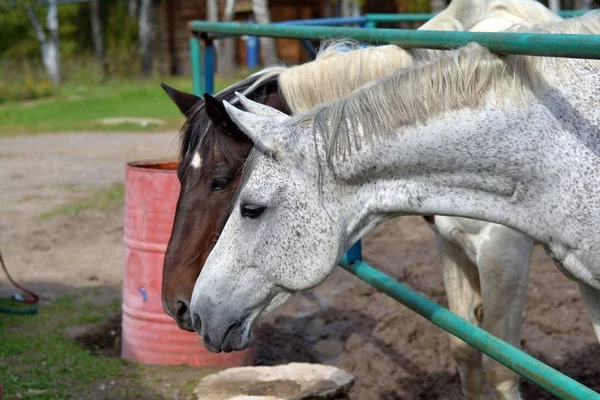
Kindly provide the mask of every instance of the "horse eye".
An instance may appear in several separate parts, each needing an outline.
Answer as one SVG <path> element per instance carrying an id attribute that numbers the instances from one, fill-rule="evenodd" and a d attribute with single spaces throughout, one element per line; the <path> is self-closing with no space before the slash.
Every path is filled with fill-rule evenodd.
<path id="1" fill-rule="evenodd" d="M 211 186 L 211 191 L 218 191 L 226 189 L 230 185 L 231 181 L 230 179 L 222 178 L 217 178 L 212 181 Z"/>
<path id="2" fill-rule="evenodd" d="M 241 213 L 243 217 L 248 217 L 246 218 L 254 219 L 258 218 L 263 214 L 267 207 L 263 206 L 248 204 L 243 204 L 241 207 Z"/>

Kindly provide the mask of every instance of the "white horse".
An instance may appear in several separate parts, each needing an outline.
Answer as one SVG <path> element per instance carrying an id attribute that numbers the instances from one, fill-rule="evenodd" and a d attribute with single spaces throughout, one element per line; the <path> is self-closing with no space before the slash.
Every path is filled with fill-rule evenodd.
<path id="1" fill-rule="evenodd" d="M 467 320 L 515 346 L 520 347 L 522 315 L 527 293 L 531 255 L 535 241 L 524 234 L 502 225 L 458 217 L 437 216 L 429 219 L 430 225 L 436 233 L 436 241 L 450 310 Z M 413 53 L 394 46 L 382 46 L 377 49 L 379 55 L 365 52 L 364 62 L 341 62 L 339 53 L 326 51 L 320 60 L 329 63 L 316 70 L 309 64 L 288 70 L 279 79 L 285 98 L 295 113 L 308 110 L 316 105 L 331 102 L 342 96 L 349 88 L 357 87 L 358 82 L 365 82 L 391 73 L 388 69 L 408 66 L 414 61 Z M 503 30 L 516 23 L 527 24 L 562 20 L 536 0 L 496 0 L 486 3 L 479 1 L 454 1 L 445 10 L 418 29 L 425 30 L 461 30 L 494 32 Z M 467 399 L 491 398 L 490 387 L 495 398 L 516 400 L 520 398 L 517 374 L 472 347 L 454 336 L 450 335 L 451 352 L 459 370 L 463 393 Z M 344 68 L 352 68 L 344 75 L 355 78 L 356 82 L 348 81 L 345 86 L 320 84 L 311 88 L 303 83 L 308 79 L 315 82 L 339 82 L 334 77 L 342 73 Z M 376 67 L 371 69 L 365 68 L 365 62 Z M 323 79 L 323 74 L 329 74 L 331 79 Z M 321 70 L 318 76 L 312 75 Z"/>
<path id="2" fill-rule="evenodd" d="M 561 270 L 579 283 L 597 333 L 600 337 L 600 192 L 600 109 L 600 64 L 596 61 L 519 56 L 497 57 L 474 43 L 434 60 L 406 68 L 359 89 L 347 98 L 294 117 L 240 97 L 248 113 L 224 103 L 232 121 L 253 140 L 255 147 L 230 217 L 195 286 L 191 306 L 194 325 L 210 351 L 242 350 L 252 341 L 252 323 L 284 302 L 292 293 L 316 287 L 329 276 L 346 249 L 376 225 L 395 216 L 411 214 L 465 217 L 505 225 L 542 243 Z M 591 13 L 583 17 L 520 30 L 547 32 L 600 34 L 600 13 Z M 464 226 L 466 240 L 454 239 L 466 246 L 478 236 L 468 238 L 469 225 Z M 479 261 L 481 248 L 465 249 Z M 533 240 L 522 253 L 528 258 Z M 507 307 L 522 307 L 507 299 Z M 479 238 L 487 234 L 476 228 Z M 489 235 L 496 225 L 489 225 Z"/>
<path id="3" fill-rule="evenodd" d="M 442 261 L 444 280 L 451 310 L 514 345 L 519 346 L 521 316 L 526 294 L 532 240 L 525 235 L 500 225 L 462 218 L 436 217 L 432 226 L 437 233 L 438 250 Z M 278 79 L 282 94 L 293 113 L 306 111 L 317 105 L 337 100 L 365 83 L 390 74 L 397 68 L 412 64 L 415 55 L 429 57 L 441 53 L 436 51 L 416 52 L 407 51 L 395 46 L 384 46 L 359 50 L 344 54 L 335 51 L 334 45 L 319 53 L 317 62 L 286 69 L 270 69 L 280 74 Z M 420 28 L 427 30 L 499 31 L 517 22 L 524 23 L 543 22 L 561 19 L 535 0 L 499 0 L 487 2 L 480 0 L 454 0 L 446 9 Z M 518 375 L 487 357 L 482 359 L 481 353 L 455 337 L 450 336 L 452 354 L 457 364 L 461 379 L 463 393 L 469 398 L 489 397 L 488 381 L 497 398 L 518 399 Z M 486 309 L 486 317 L 482 322 L 481 309 Z M 511 299 L 511 307 L 506 307 L 506 298 Z"/>
<path id="4" fill-rule="evenodd" d="M 528 285 L 530 258 L 534 241 L 526 235 L 501 225 L 464 218 L 438 216 L 431 219 L 442 264 L 444 281 L 450 309 L 462 317 L 520 348 L 521 321 Z M 411 65 L 415 54 L 395 46 L 383 46 L 378 48 L 355 51 L 348 63 L 342 60 L 339 53 L 327 50 L 319 55 L 320 69 L 315 69 L 311 63 L 287 70 L 279 78 L 282 93 L 294 113 L 306 111 L 317 105 L 335 101 L 363 83 L 391 73 L 391 69 Z M 500 31 L 516 23 L 527 24 L 560 20 L 562 19 L 535 0 L 496 0 L 488 2 L 473 0 L 460 1 L 454 0 L 445 10 L 418 29 L 425 30 L 439 30 Z M 462 390 L 467 399 L 490 398 L 489 385 L 497 399 L 520 399 L 517 374 L 481 353 L 456 337 L 450 335 L 452 354 L 461 376 Z M 347 77 L 344 86 L 338 83 L 340 73 Z M 437 55 L 438 51 L 426 51 L 431 55 L 415 52 L 426 56 Z M 322 82 L 311 86 L 305 81 Z M 357 61 L 359 52 L 363 54 L 362 61 Z M 482 309 L 486 318 L 482 320 Z"/>
<path id="5" fill-rule="evenodd" d="M 436 216 L 428 219 L 429 224 L 436 233 L 436 243 L 442 266 L 443 278 L 450 310 L 465 319 L 519 348 L 520 344 L 522 316 L 527 294 L 531 255 L 535 241 L 525 234 L 499 224 L 458 217 Z M 518 374 L 500 364 L 451 334 L 450 336 L 451 351 L 461 377 L 462 389 L 465 399 L 490 399 L 490 386 L 495 399 L 520 399 Z M 501 31 L 515 24 L 557 21 L 562 19 L 536 1 L 517 1 L 492 1 L 487 4 L 483 18 L 471 27 L 469 31 L 490 32 Z M 425 25 L 421 29 L 437 29 L 439 24 L 432 27 Z M 452 30 L 462 30 L 457 26 Z"/>

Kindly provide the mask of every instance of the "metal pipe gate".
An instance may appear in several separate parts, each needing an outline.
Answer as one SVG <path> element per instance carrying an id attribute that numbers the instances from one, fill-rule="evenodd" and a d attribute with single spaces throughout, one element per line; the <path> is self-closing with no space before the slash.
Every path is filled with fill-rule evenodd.
<path id="1" fill-rule="evenodd" d="M 190 22 L 192 34 L 190 44 L 193 85 L 195 93 L 214 93 L 214 74 L 215 54 L 213 40 L 248 34 L 285 38 L 298 38 L 314 60 L 317 51 L 308 39 L 339 38 L 351 38 L 364 41 L 368 43 L 379 37 L 378 33 L 373 36 L 363 32 L 359 35 L 349 33 L 345 34 L 340 30 L 329 32 L 327 28 L 318 32 L 313 28 L 307 27 L 335 27 L 349 25 L 358 25 L 362 28 L 376 28 L 377 23 L 402 22 L 425 22 L 432 18 L 435 14 L 411 14 L 367 14 L 363 16 L 343 18 L 326 18 L 284 21 L 268 24 L 269 32 L 276 32 L 270 29 L 275 26 L 280 26 L 279 35 L 271 35 L 263 31 L 264 25 L 243 23 L 226 23 L 220 22 L 210 23 L 203 21 L 194 21 Z M 430 38 L 440 38 L 437 49 L 447 49 L 450 38 L 438 36 L 441 31 L 427 31 Z M 377 40 L 375 44 L 392 43 L 405 47 L 418 47 L 417 43 L 410 44 L 405 41 L 399 42 L 386 42 L 382 38 Z M 571 17 L 583 14 L 585 11 L 562 11 L 558 13 L 564 17 Z M 301 32 L 296 31 L 293 35 L 291 30 L 284 28 L 290 25 L 303 28 Z M 254 31 L 247 33 L 240 33 L 239 29 L 245 29 L 251 25 L 255 26 Z M 421 38 L 424 42 L 421 47 L 427 48 L 434 43 L 426 38 Z M 457 45 L 466 43 L 467 37 Z M 204 33 L 204 37 L 199 40 L 200 33 Z M 218 34 L 209 37 L 206 33 Z M 374 32 L 384 32 L 382 29 Z M 413 30 L 403 30 L 409 33 Z M 556 43 L 555 48 L 561 48 Z M 460 32 L 447 32 L 451 34 Z M 484 47 L 486 43 L 480 42 Z"/>
<path id="2" fill-rule="evenodd" d="M 500 54 L 518 54 L 575 58 L 600 59 L 600 35 L 551 34 L 531 33 L 506 33 L 427 31 L 399 29 L 374 29 L 376 22 L 425 21 L 431 18 L 433 14 L 367 14 L 367 16 L 347 19 L 339 18 L 332 19 L 330 25 L 358 24 L 367 28 L 327 27 L 327 19 L 296 21 L 264 25 L 245 23 L 218 23 L 193 20 L 190 24 L 192 35 L 190 42 L 194 93 L 198 95 L 214 91 L 213 75 L 214 55 L 213 39 L 206 33 L 213 33 L 237 36 L 250 35 L 280 38 L 313 39 L 336 39 L 349 38 L 363 42 L 379 44 L 389 43 L 408 48 L 450 49 L 462 46 L 470 42 L 477 42 L 491 51 Z M 519 374 L 542 387 L 562 399 L 600 399 L 599 394 L 511 345 L 490 334 L 379 271 L 362 261 L 361 241 L 357 241 L 346 253 L 339 265 L 372 286 Z M 564 17 L 582 14 L 576 10 L 561 13 Z"/>

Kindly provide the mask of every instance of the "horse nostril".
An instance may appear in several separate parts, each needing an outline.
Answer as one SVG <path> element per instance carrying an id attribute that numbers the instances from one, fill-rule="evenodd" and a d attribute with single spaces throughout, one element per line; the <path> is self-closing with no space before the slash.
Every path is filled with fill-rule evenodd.
<path id="1" fill-rule="evenodd" d="M 187 304 L 182 301 L 178 301 L 177 303 L 176 318 L 182 321 L 186 319 L 187 315 L 189 319 L 189 310 Z"/>
<path id="2" fill-rule="evenodd" d="M 192 321 L 194 330 L 199 334 L 200 334 L 201 328 L 201 322 L 200 318 L 198 314 L 194 313 L 193 316 Z"/>

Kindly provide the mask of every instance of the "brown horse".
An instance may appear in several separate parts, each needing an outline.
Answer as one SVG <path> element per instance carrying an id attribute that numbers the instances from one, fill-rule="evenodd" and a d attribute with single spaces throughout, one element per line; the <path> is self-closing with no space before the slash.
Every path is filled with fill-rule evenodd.
<path id="1" fill-rule="evenodd" d="M 172 234 L 166 252 L 163 273 L 163 304 L 166 312 L 175 319 L 181 329 L 193 331 L 189 310 L 189 303 L 195 282 L 229 215 L 229 205 L 235 194 L 243 165 L 252 148 L 252 143 L 231 121 L 225 111 L 222 101 L 237 103 L 235 92 L 242 92 L 250 99 L 268 105 L 288 114 L 304 111 L 318 104 L 329 102 L 348 94 L 363 84 L 389 74 L 401 66 L 410 64 L 413 57 L 410 53 L 395 46 L 386 46 L 348 51 L 348 46 L 357 46 L 353 43 L 334 43 L 323 48 L 315 61 L 292 68 L 272 67 L 257 73 L 213 96 L 207 95 L 202 99 L 194 95 L 178 91 L 164 84 L 163 88 L 187 119 L 182 129 L 180 159 L 178 174 L 181 186 Z M 340 45 L 344 46 L 345 51 L 340 51 Z"/>
<path id="2" fill-rule="evenodd" d="M 196 96 L 178 91 L 163 84 L 163 88 L 184 114 L 189 116 L 182 131 L 180 162 L 177 173 L 181 186 L 172 234 L 165 255 L 162 292 L 164 310 L 174 318 L 181 329 L 193 331 L 189 311 L 189 303 L 195 282 L 205 261 L 216 242 L 229 214 L 228 206 L 235 193 L 241 169 L 252 147 L 252 143 L 225 117 L 222 102 L 206 94 L 206 102 Z M 268 80 L 254 92 L 256 100 L 282 110 L 286 109 L 278 94 L 274 80 Z M 217 95 L 220 100 L 233 99 L 234 89 Z M 198 168 L 198 160 L 202 160 L 202 165 Z M 235 89 L 242 89 L 239 84 Z"/>

